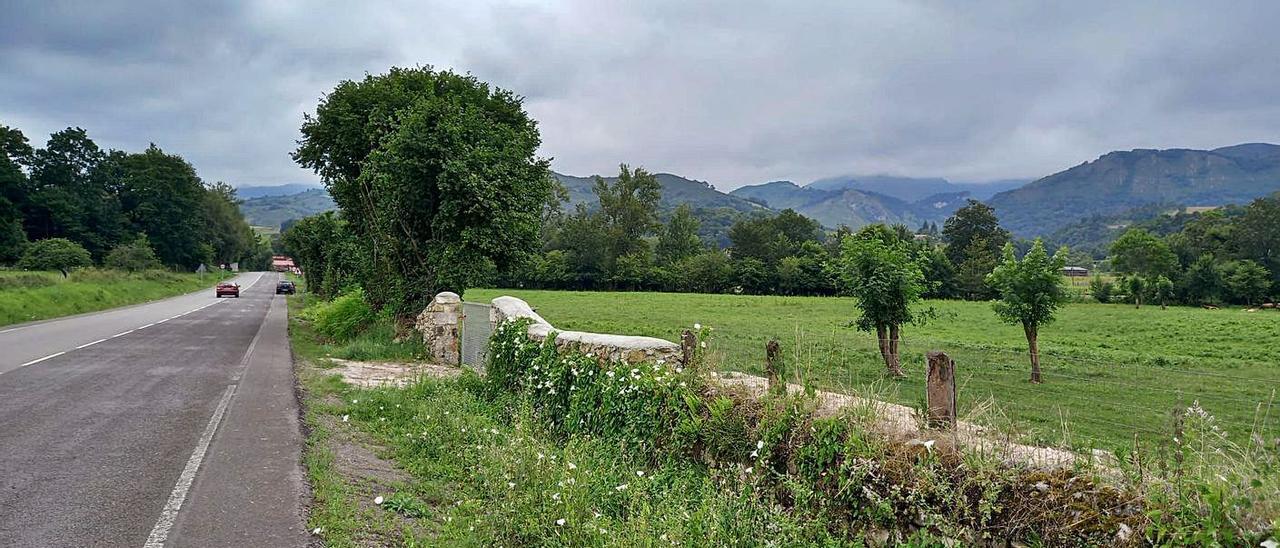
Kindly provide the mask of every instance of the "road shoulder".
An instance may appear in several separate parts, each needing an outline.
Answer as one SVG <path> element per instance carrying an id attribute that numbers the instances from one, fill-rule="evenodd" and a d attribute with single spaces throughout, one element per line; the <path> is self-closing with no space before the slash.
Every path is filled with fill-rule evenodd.
<path id="1" fill-rule="evenodd" d="M 234 395 L 188 496 L 174 524 L 168 546 L 307 546 L 313 542 L 305 527 L 308 492 L 301 465 L 302 437 L 286 320 L 286 305 L 283 298 L 273 299 L 256 341 L 247 354 Z"/>

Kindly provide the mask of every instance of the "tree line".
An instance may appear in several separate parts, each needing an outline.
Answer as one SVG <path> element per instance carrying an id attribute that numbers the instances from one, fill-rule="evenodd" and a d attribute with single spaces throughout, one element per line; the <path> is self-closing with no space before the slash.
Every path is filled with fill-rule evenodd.
<path id="1" fill-rule="evenodd" d="M 31 269 L 70 268 L 95 264 L 131 270 L 164 267 L 190 271 L 201 264 L 213 265 L 236 263 L 247 269 L 265 269 L 270 265 L 271 248 L 257 237 L 240 212 L 234 187 L 222 182 L 210 184 L 203 181 L 189 162 L 152 144 L 141 153 L 101 149 L 81 128 L 68 128 L 52 134 L 43 148 L 33 148 L 21 130 L 0 125 L 0 263 Z"/>
<path id="2" fill-rule="evenodd" d="M 1227 303 L 1253 305 L 1271 300 L 1280 292 L 1280 194 L 1257 199 L 1242 208 L 1234 206 L 1196 214 L 1177 231 L 1161 237 L 1143 228 L 1130 228 L 1111 245 L 1109 259 L 1113 270 L 1123 276 L 1114 283 L 1097 276 L 1091 283 L 1091 294 L 1100 302 L 1125 301 L 1140 307 L 1142 303 L 1212 305 Z"/>

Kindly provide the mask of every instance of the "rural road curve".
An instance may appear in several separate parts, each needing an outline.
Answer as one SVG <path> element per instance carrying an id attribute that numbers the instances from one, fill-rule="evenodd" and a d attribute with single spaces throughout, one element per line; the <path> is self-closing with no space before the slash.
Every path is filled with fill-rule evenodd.
<path id="1" fill-rule="evenodd" d="M 288 340 L 285 300 L 274 295 L 277 273 L 240 274 L 241 299 L 215 299 L 212 288 L 154 303 L 0 329 L 0 546 L 305 546 L 311 541 L 304 527 L 305 482 L 300 463 L 301 437 Z"/>

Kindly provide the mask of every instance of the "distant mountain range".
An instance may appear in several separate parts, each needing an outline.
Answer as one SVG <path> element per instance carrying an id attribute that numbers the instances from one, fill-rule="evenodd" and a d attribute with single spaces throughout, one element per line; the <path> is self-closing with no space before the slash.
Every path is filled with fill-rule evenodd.
<path id="1" fill-rule="evenodd" d="M 655 173 L 655 177 L 662 186 L 661 200 L 658 208 L 665 210 L 673 209 L 682 204 L 688 204 L 694 208 L 710 209 L 727 208 L 742 212 L 748 212 L 767 209 L 760 205 L 734 195 L 721 192 L 707 182 L 690 179 L 668 173 Z M 554 177 L 568 190 L 569 200 L 567 209 L 571 210 L 581 203 L 591 205 L 597 202 L 593 191 L 594 177 L 579 177 L 553 172 Z M 616 177 L 604 177 L 604 181 L 611 184 L 616 181 Z"/>
<path id="2" fill-rule="evenodd" d="M 1245 202 L 1280 190 L 1280 145 L 1253 143 L 1208 150 L 1174 149 L 1162 150 L 1140 149 L 1107 153 L 1097 159 L 1035 181 L 1022 187 L 997 194 L 986 202 L 994 208 L 1003 225 L 1019 236 L 1046 235 L 1086 217 L 1118 214 L 1137 207 L 1155 204 L 1174 204 L 1180 206 L 1215 206 Z"/>
<path id="3" fill-rule="evenodd" d="M 786 180 L 741 187 L 725 194 L 708 183 L 667 173 L 655 174 L 662 186 L 660 208 L 664 216 L 680 204 L 689 204 L 704 224 L 703 238 L 723 243 L 726 228 L 740 215 L 765 214 L 789 208 L 814 219 L 830 229 L 845 225 L 855 228 L 871 223 L 904 224 L 913 229 L 925 222 L 941 223 L 971 197 L 994 206 L 1002 224 L 1021 237 L 1049 236 L 1064 228 L 1082 237 L 1079 221 L 1089 218 L 1091 223 L 1114 227 L 1135 208 L 1159 205 L 1162 210 L 1244 203 L 1280 190 L 1280 146 L 1255 142 L 1206 151 L 1185 149 L 1156 150 L 1144 149 L 1115 152 L 1029 183 L 1017 179 L 985 183 L 953 182 L 940 178 L 911 178 L 880 175 L 827 177 L 802 186 Z M 242 209 L 252 225 L 271 226 L 335 207 L 325 191 L 313 185 L 295 184 L 270 187 L 241 187 Z M 554 173 L 569 195 L 569 211 L 579 204 L 593 205 L 592 178 Z"/>
<path id="4" fill-rule="evenodd" d="M 822 179 L 801 187 L 790 181 L 777 181 L 735 189 L 731 194 L 774 209 L 791 209 L 817 220 L 829 229 L 844 225 L 854 228 L 873 223 L 904 224 L 913 229 L 926 222 L 941 223 L 971 197 L 980 199 L 1022 184 L 1027 181 L 1000 181 L 987 184 L 973 183 L 953 183 L 941 178 L 912 178 L 877 175 L 873 176 L 846 176 Z"/>

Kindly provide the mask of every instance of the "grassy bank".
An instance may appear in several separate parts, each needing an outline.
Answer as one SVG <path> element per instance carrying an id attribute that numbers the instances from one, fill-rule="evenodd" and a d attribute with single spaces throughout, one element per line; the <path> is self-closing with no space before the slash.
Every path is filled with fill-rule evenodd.
<path id="1" fill-rule="evenodd" d="M 211 272 L 203 275 L 162 271 L 149 271 L 133 273 L 111 270 L 85 269 L 72 272 L 65 278 L 58 272 L 0 271 L 0 326 L 101 310 L 170 297 L 210 287 L 218 281 L 233 276 L 225 272 Z"/>
<path id="2" fill-rule="evenodd" d="M 1246 439 L 1257 427 L 1268 440 L 1280 436 L 1274 408 L 1267 424 L 1254 424 L 1280 384 L 1273 344 L 1280 339 L 1280 313 L 1273 311 L 1213 310 L 1071 303 L 1040 335 L 1045 385 L 1027 384 L 1029 367 L 1021 328 L 999 323 L 987 302 L 931 301 L 924 304 L 937 309 L 939 317 L 923 326 L 907 326 L 902 358 L 910 377 L 904 381 L 886 382 L 874 337 L 845 326 L 857 315 L 856 302 L 846 298 L 745 296 L 688 294 L 579 292 L 483 289 L 467 291 L 466 300 L 486 301 L 503 294 L 524 298 L 558 328 L 654 336 L 677 341 L 680 332 L 696 323 L 714 327 L 711 344 L 722 369 L 761 373 L 766 341 L 779 338 L 792 371 L 826 388 L 862 392 L 871 387 L 877 397 L 913 406 L 923 399 L 924 352 L 943 349 L 958 361 L 960 413 L 976 415 L 1038 443 L 1109 449 L 1133 446 L 1135 434 L 1146 440 L 1167 440 L 1171 435 L 1171 411 L 1198 401 L 1235 440 Z"/>

